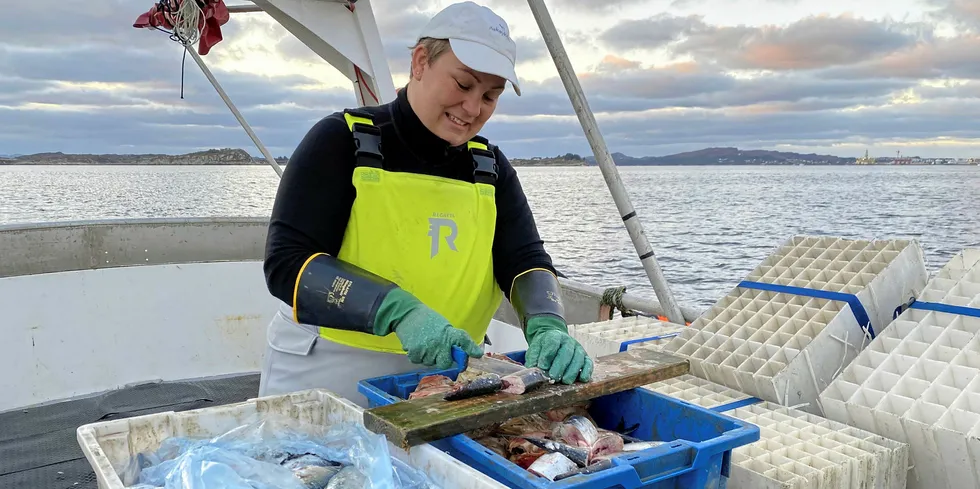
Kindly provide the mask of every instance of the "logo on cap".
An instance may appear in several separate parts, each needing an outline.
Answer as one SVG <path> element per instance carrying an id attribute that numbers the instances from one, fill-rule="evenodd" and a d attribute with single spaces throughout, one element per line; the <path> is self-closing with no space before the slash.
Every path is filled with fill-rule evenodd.
<path id="1" fill-rule="evenodd" d="M 502 24 L 498 24 L 497 26 L 490 26 L 490 30 L 499 34 L 505 37 L 509 38 L 509 34 L 508 34 L 506 25 Z"/>

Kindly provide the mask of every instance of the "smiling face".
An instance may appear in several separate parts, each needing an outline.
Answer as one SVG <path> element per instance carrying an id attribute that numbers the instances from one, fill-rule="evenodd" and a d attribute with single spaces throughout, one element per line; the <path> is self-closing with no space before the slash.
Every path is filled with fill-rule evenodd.
<path id="1" fill-rule="evenodd" d="M 412 52 L 412 76 L 409 83 L 408 98 L 413 109 L 423 124 L 434 134 L 455 146 L 463 144 L 478 133 L 495 110 L 498 99 L 505 88 L 505 78 L 471 70 L 459 60 L 446 43 L 441 53 L 437 52 L 434 60 L 430 60 L 428 52 L 435 44 L 431 43 L 417 45 Z"/>

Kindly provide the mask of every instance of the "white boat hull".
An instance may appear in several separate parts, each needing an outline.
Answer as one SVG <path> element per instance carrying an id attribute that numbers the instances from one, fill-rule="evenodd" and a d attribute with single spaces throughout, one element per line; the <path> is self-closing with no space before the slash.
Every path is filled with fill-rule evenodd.
<path id="1" fill-rule="evenodd" d="M 235 219 L 165 219 L 93 221 L 39 225 L 11 225 L 0 227 L 0 311 L 4 311 L 4 325 L 0 330 L 0 344 L 11 346 L 0 358 L 0 371 L 13 373 L 0 380 L 0 411 L 94 394 L 136 383 L 193 379 L 259 371 L 265 347 L 266 328 L 280 302 L 267 291 L 262 266 L 267 220 L 240 217 Z M 609 318 L 610 308 L 601 304 L 601 288 L 561 280 L 570 324 L 585 323 Z M 526 348 L 512 308 L 504 302 L 489 332 L 491 351 L 511 351 Z M 629 307 L 660 315 L 656 303 L 626 298 Z"/>

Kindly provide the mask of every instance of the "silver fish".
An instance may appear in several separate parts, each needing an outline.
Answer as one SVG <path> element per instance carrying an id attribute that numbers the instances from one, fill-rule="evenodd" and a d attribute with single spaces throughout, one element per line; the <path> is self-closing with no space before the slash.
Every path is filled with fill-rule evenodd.
<path id="1" fill-rule="evenodd" d="M 557 452 L 552 452 L 543 455 L 533 462 L 528 468 L 528 472 L 548 479 L 552 481 L 558 476 L 576 469 L 577 465 L 568 458 Z"/>
<path id="2" fill-rule="evenodd" d="M 599 438 L 599 434 L 597 429 L 586 417 L 579 415 L 574 415 L 569 417 L 562 423 L 556 426 L 554 434 L 556 438 L 560 439 L 568 445 L 588 448 L 592 447 Z"/>
<path id="3" fill-rule="evenodd" d="M 342 470 L 340 466 L 329 466 L 309 465 L 295 469 L 293 474 L 302 481 L 306 489 L 325 489 L 328 485 Z"/>
<path id="4" fill-rule="evenodd" d="M 642 441 L 640 442 L 634 442 L 623 445 L 622 450 L 624 452 L 628 452 L 644 450 L 650 448 L 658 447 L 666 442 L 660 441 Z"/>
<path id="5" fill-rule="evenodd" d="M 507 393 L 520 395 L 542 386 L 550 382 L 547 373 L 536 367 L 521 370 L 505 376 L 502 378 L 503 386 L 503 392 Z"/>
<path id="6" fill-rule="evenodd" d="M 570 446 L 559 442 L 533 437 L 525 436 L 523 439 L 541 448 L 550 452 L 563 454 L 564 456 L 573 461 L 576 465 L 584 467 L 588 464 L 590 454 L 588 449 Z"/>
<path id="7" fill-rule="evenodd" d="M 556 476 L 553 480 L 557 481 L 577 475 L 583 475 L 595 473 L 604 470 L 613 466 L 612 459 L 604 458 L 586 467 L 579 468 Z"/>
<path id="8" fill-rule="evenodd" d="M 368 486 L 369 481 L 367 477 L 354 466 L 347 466 L 334 476 L 326 487 L 326 489 L 361 489 Z"/>

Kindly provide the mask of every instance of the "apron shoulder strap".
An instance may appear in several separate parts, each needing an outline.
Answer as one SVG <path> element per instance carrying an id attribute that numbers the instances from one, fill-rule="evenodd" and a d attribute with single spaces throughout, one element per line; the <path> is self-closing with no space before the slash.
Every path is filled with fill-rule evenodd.
<path id="1" fill-rule="evenodd" d="M 355 141 L 356 167 L 365 167 L 382 168 L 384 159 L 381 150 L 381 131 L 374 123 L 371 115 L 358 109 L 344 109 L 344 116 L 348 126 L 352 133 Z"/>
<path id="2" fill-rule="evenodd" d="M 472 156 L 474 168 L 474 182 L 483 184 L 494 185 L 496 181 L 498 167 L 494 150 L 494 146 L 490 144 L 488 140 L 480 136 L 476 136 L 467 142 L 467 147 Z"/>

